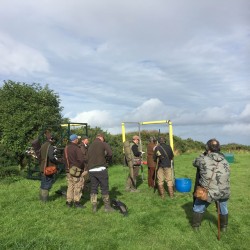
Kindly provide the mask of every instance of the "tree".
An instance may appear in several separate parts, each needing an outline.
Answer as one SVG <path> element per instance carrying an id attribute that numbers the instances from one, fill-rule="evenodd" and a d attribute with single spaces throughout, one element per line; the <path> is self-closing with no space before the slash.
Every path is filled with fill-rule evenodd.
<path id="1" fill-rule="evenodd" d="M 13 159 L 13 163 L 15 162 L 22 165 L 23 160 L 25 157 L 25 152 L 31 141 L 37 137 L 42 130 L 42 128 L 53 124 L 60 124 L 62 119 L 61 115 L 62 107 L 60 107 L 60 100 L 58 94 L 54 93 L 54 91 L 49 89 L 47 85 L 43 88 L 38 83 L 28 84 L 9 80 L 4 82 L 4 84 L 0 89 L 0 100 L 1 98 L 0 107 L 0 141 L 1 147 L 5 150 L 7 155 L 11 153 L 15 155 L 15 159 Z"/>

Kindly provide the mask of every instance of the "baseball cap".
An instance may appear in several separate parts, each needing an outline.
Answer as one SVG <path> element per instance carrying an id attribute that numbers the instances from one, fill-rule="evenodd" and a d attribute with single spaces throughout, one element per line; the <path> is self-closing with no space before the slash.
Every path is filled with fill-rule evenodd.
<path id="1" fill-rule="evenodd" d="M 70 139 L 69 137 L 70 141 L 73 141 L 79 138 L 78 137 L 76 134 L 72 134 L 71 136 L 70 134 Z"/>

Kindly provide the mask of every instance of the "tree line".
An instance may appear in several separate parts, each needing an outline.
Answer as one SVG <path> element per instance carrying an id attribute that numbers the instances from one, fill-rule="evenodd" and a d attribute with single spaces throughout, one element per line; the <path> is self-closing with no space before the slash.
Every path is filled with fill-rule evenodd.
<path id="1" fill-rule="evenodd" d="M 27 157 L 26 150 L 31 146 L 31 142 L 38 138 L 43 134 L 44 130 L 53 125 L 55 131 L 60 128 L 60 124 L 69 123 L 70 119 L 61 117 L 63 109 L 59 95 L 53 90 L 49 89 L 48 84 L 43 87 L 37 83 L 30 84 L 8 80 L 4 81 L 3 85 L 0 89 L 0 96 L 1 100 L 0 107 L 0 169 L 9 166 L 18 165 L 24 168 L 27 163 Z M 92 128 L 88 125 L 88 135 L 91 141 L 95 138 L 96 134 L 100 132 L 104 133 L 107 141 L 113 149 L 113 164 L 123 164 L 124 160 L 122 138 L 121 134 L 113 135 L 105 131 L 98 127 Z M 176 155 L 192 151 L 202 151 L 205 147 L 204 143 L 188 139 L 184 140 L 174 135 L 174 147 Z M 150 136 L 165 136 L 168 140 L 168 134 L 162 134 L 157 131 L 150 131 L 144 130 L 140 132 L 141 135 L 143 151 L 146 151 L 146 146 Z M 250 147 L 236 144 L 229 144 L 223 146 L 226 151 L 235 150 L 242 150 L 249 151 Z M 131 139 L 134 134 L 139 132 L 137 131 L 126 134 L 126 138 Z M 77 127 L 73 132 L 81 135 L 83 132 Z M 62 143 L 60 146 L 64 146 Z"/>

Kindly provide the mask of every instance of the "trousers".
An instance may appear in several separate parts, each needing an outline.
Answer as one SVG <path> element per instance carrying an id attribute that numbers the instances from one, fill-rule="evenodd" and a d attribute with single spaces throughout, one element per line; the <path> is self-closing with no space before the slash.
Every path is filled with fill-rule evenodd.
<path id="1" fill-rule="evenodd" d="M 166 168 L 159 167 L 157 173 L 158 185 L 164 185 L 164 180 L 165 182 L 166 180 L 167 186 L 173 186 L 172 175 L 172 171 L 170 167 L 166 167 Z"/>
<path id="2" fill-rule="evenodd" d="M 84 185 L 84 181 L 83 172 L 82 175 L 79 177 L 73 177 L 71 174 L 67 173 L 67 177 L 66 175 L 68 187 L 67 190 L 67 202 L 69 203 L 73 201 L 74 202 L 79 202 L 81 198 L 82 194 L 82 192 Z"/>
<path id="3" fill-rule="evenodd" d="M 44 190 L 50 190 L 54 182 L 54 175 L 47 176 L 42 173 L 41 178 L 41 183 L 40 188 Z"/>
<path id="4" fill-rule="evenodd" d="M 89 174 L 91 182 L 91 194 L 98 194 L 98 189 L 100 185 L 101 190 L 101 194 L 104 195 L 108 195 L 109 193 L 109 181 L 108 172 L 106 168 L 105 170 L 99 171 L 92 171 L 94 172 L 89 171 Z"/>
<path id="5" fill-rule="evenodd" d="M 195 212 L 200 213 L 204 213 L 206 209 L 211 203 L 207 202 L 208 201 L 203 201 L 199 199 L 196 198 L 194 203 L 193 210 Z M 221 215 L 227 215 L 228 213 L 227 200 L 219 200 L 220 212 Z"/>

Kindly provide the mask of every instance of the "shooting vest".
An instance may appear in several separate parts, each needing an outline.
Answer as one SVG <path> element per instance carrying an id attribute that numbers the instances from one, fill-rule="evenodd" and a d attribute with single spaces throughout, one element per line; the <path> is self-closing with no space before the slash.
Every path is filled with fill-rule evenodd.
<path id="1" fill-rule="evenodd" d="M 125 157 L 126 159 L 126 161 L 129 167 L 137 166 L 141 165 L 140 160 L 141 162 L 141 157 L 138 157 L 134 156 L 132 149 L 132 146 L 135 144 L 133 143 L 128 142 L 130 141 L 125 141 L 123 144 Z"/>

